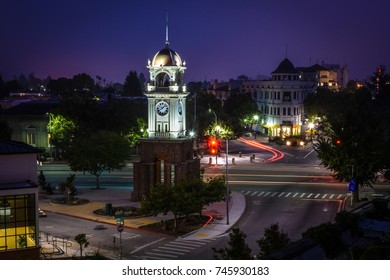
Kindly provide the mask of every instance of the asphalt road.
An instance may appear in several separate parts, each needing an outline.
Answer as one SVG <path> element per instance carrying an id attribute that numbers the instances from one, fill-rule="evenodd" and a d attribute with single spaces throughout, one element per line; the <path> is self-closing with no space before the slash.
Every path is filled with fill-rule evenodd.
<path id="1" fill-rule="evenodd" d="M 320 165 L 320 163 L 312 149 L 295 149 L 284 147 L 285 156 L 279 161 L 268 163 L 263 161 L 273 155 L 269 152 L 260 150 L 237 141 L 232 141 L 229 145 L 233 156 L 255 154 L 256 158 L 252 163 L 248 161 L 244 164 L 229 165 L 228 171 L 229 187 L 232 191 L 242 192 L 246 199 L 246 208 L 243 216 L 236 225 L 247 234 L 247 242 L 255 255 L 259 250 L 256 241 L 262 237 L 265 228 L 274 223 L 278 223 L 282 230 L 287 233 L 290 239 L 295 240 L 299 239 L 303 231 L 312 226 L 325 222 L 332 222 L 336 214 L 342 208 L 342 201 L 346 199 L 347 183 L 336 182 L 331 176 L 330 172 Z M 226 246 L 228 240 L 227 235 L 205 241 L 186 241 L 135 230 L 126 231 L 123 241 L 123 253 L 124 259 L 213 259 L 212 247 L 220 248 Z M 74 218 L 57 215 L 51 215 L 41 220 L 40 226 L 42 231 L 46 231 L 54 235 L 60 235 L 72 238 L 79 233 L 86 233 L 94 246 L 114 252 L 114 239 L 118 251 L 118 233 L 115 226 L 106 225 L 103 227 L 94 221 L 82 221 Z M 132 188 L 132 167 L 130 165 L 123 170 L 102 174 L 100 181 L 102 187 L 114 187 Z M 66 165 L 53 164 L 39 167 L 53 187 L 64 181 L 70 172 Z M 77 188 L 94 187 L 96 178 L 88 174 L 76 173 L 76 184 Z M 226 175 L 225 165 L 212 165 L 204 164 L 205 171 L 204 178 Z M 377 185 L 373 191 L 384 195 L 388 194 L 389 185 Z"/>

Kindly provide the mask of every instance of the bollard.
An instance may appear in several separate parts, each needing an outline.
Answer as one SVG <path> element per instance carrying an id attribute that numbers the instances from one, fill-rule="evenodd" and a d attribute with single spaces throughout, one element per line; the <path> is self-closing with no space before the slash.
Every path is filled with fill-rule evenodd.
<path id="1" fill-rule="evenodd" d="M 240 151 L 239 153 L 239 157 L 242 157 L 242 153 Z"/>
<path id="2" fill-rule="evenodd" d="M 255 154 L 252 154 L 253 161 L 255 158 Z"/>
<path id="3" fill-rule="evenodd" d="M 232 165 L 235 165 L 235 158 L 232 158 Z"/>
<path id="4" fill-rule="evenodd" d="M 212 158 L 210 156 L 209 161 L 209 165 L 213 164 L 212 163 Z"/>

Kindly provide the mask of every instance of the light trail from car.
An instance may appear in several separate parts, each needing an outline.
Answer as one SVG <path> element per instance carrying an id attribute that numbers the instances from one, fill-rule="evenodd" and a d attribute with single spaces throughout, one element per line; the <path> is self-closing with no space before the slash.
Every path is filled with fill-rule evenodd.
<path id="1" fill-rule="evenodd" d="M 272 153 L 273 155 L 273 156 L 263 161 L 268 162 L 274 162 L 279 160 L 283 158 L 284 157 L 284 153 L 276 149 L 266 145 L 253 140 L 248 140 L 240 137 L 237 140 L 246 144 L 260 149 L 265 150 Z"/>

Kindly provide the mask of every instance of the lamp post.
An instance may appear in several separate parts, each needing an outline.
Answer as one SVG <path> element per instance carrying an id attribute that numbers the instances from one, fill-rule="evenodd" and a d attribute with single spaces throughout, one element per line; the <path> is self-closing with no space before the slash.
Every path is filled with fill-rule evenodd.
<path id="1" fill-rule="evenodd" d="M 255 140 L 257 136 L 257 132 L 258 128 L 257 125 L 259 118 L 259 116 L 258 115 L 254 115 L 253 118 L 255 122 L 256 125 L 254 131 L 254 136 Z"/>
<path id="2" fill-rule="evenodd" d="M 215 112 L 210 108 L 210 104 L 209 107 L 209 112 L 214 114 L 215 120 L 215 137 L 217 142 L 218 132 L 220 128 L 218 125 L 217 116 Z M 217 162 L 218 152 L 216 152 L 216 164 L 217 166 Z"/>
<path id="3" fill-rule="evenodd" d="M 228 136 L 226 136 L 226 193 L 225 197 L 226 207 L 226 224 L 229 225 L 229 191 L 228 184 L 229 186 L 228 180 L 229 176 L 228 178 Z"/>
<path id="4" fill-rule="evenodd" d="M 313 123 L 309 123 L 308 126 L 310 130 L 310 140 L 312 143 L 313 137 L 313 132 L 314 124 Z"/>

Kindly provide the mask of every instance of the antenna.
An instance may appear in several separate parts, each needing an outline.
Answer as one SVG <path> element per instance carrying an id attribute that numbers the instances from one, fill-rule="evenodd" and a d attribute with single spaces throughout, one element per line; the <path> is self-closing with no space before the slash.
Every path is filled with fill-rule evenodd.
<path id="1" fill-rule="evenodd" d="M 169 44 L 168 35 L 168 12 L 166 12 L 166 38 L 165 43 L 167 48 Z"/>

